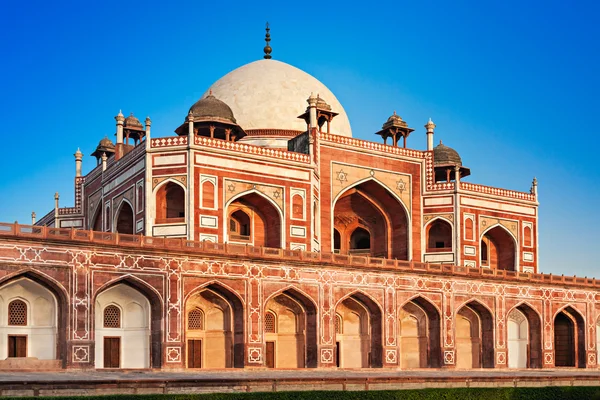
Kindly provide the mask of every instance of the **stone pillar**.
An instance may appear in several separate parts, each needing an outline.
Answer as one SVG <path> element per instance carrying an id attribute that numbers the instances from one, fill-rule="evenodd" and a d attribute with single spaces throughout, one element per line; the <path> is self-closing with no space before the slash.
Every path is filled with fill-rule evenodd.
<path id="1" fill-rule="evenodd" d="M 427 130 L 427 134 L 426 132 L 427 138 L 427 151 L 432 151 L 434 146 L 433 145 L 434 128 L 437 126 L 432 122 L 431 117 L 425 127 Z"/>
<path id="2" fill-rule="evenodd" d="M 383 353 L 382 355 L 383 367 L 398 367 L 400 359 L 398 340 L 397 327 L 398 320 L 397 317 L 396 290 L 392 284 L 385 289 L 385 313 L 382 317 L 382 321 L 384 333 L 384 342 L 382 347 Z"/>
<path id="3" fill-rule="evenodd" d="M 262 322 L 264 313 L 264 309 L 262 305 L 262 292 L 260 279 L 256 276 L 252 276 L 249 280 L 248 295 L 246 300 L 247 316 L 247 331 L 245 345 L 245 366 L 261 367 L 265 365 L 266 351 L 266 346 L 263 333 Z"/>
<path id="4" fill-rule="evenodd" d="M 542 325 L 543 329 L 542 335 L 543 337 L 542 348 L 543 353 L 542 368 L 554 368 L 555 363 L 554 350 L 554 335 L 553 328 L 554 324 L 553 317 L 555 311 L 550 299 L 543 299 L 543 308 L 542 317 L 544 321 Z"/>
<path id="5" fill-rule="evenodd" d="M 317 101 L 318 97 L 311 93 L 310 97 L 307 100 L 307 101 L 309 105 L 309 128 L 314 128 L 318 129 L 317 114 L 316 105 L 317 107 Z"/>
<path id="6" fill-rule="evenodd" d="M 321 317 L 321 331 L 319 337 L 319 342 L 318 367 L 323 368 L 331 368 L 336 367 L 336 359 L 335 326 L 335 320 L 336 315 L 334 306 L 335 302 L 333 294 L 333 288 L 332 283 L 329 281 L 322 284 L 323 301 L 318 312 Z"/>
<path id="7" fill-rule="evenodd" d="M 36 213 L 34 212 L 31 213 L 32 225 L 35 225 L 36 221 Z"/>
<path id="8" fill-rule="evenodd" d="M 442 299 L 442 314 L 441 319 L 442 341 L 442 368 L 456 368 L 456 349 L 455 328 L 456 324 L 453 303 L 454 303 L 453 294 L 451 291 L 451 282 L 447 281 L 443 282 L 444 288 L 444 293 Z"/>
<path id="9" fill-rule="evenodd" d="M 105 152 L 103 152 L 101 158 L 102 167 L 102 171 L 105 171 L 107 168 L 107 156 Z"/>
<path id="10" fill-rule="evenodd" d="M 74 154 L 76 166 L 76 177 L 80 177 L 82 174 L 82 159 L 83 155 L 79 148 L 78 148 L 75 154 Z"/>
<path id="11" fill-rule="evenodd" d="M 123 142 L 123 128 L 124 120 L 125 120 L 124 116 L 120 110 L 118 115 L 115 118 L 116 122 L 117 121 L 116 125 L 117 129 L 116 134 L 116 143 L 118 144 L 122 144 Z"/>

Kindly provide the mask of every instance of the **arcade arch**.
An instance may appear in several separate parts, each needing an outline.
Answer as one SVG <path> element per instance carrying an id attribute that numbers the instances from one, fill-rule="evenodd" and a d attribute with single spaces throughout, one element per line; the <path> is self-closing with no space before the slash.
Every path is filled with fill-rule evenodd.
<path id="1" fill-rule="evenodd" d="M 229 368 L 233 367 L 240 368 L 244 366 L 244 334 L 243 307 L 239 298 L 226 288 L 216 283 L 212 283 L 190 294 L 185 300 L 185 326 L 186 364 L 187 368 Z"/>
<path id="2" fill-rule="evenodd" d="M 567 306 L 556 314 L 554 320 L 554 333 L 555 367 L 572 367 L 585 368 L 586 364 L 585 337 L 585 323 L 583 318 L 580 313 L 570 306 Z"/>
<path id="3" fill-rule="evenodd" d="M 484 305 L 474 300 L 463 305 L 456 314 L 456 326 L 455 330 L 456 344 L 456 364 L 457 368 L 494 368 L 494 320 L 492 314 Z"/>
<path id="4" fill-rule="evenodd" d="M 427 300 L 420 296 L 411 300 L 404 305 L 400 311 L 399 317 L 400 335 L 400 363 L 401 368 L 437 368 L 441 366 L 441 353 L 440 340 L 441 336 L 440 325 L 440 316 L 438 310 Z"/>
<path id="5" fill-rule="evenodd" d="M 493 269 L 512 271 L 516 270 L 516 242 L 512 235 L 502 225 L 497 225 L 483 233 L 480 242 L 480 251 L 481 265 Z"/>
<path id="6" fill-rule="evenodd" d="M 151 309 L 149 300 L 143 293 L 124 283 L 118 283 L 104 290 L 96 296 L 95 307 L 95 340 L 96 368 L 150 368 L 151 364 L 150 355 L 150 325 Z"/>
<path id="7" fill-rule="evenodd" d="M 294 289 L 289 288 L 267 300 L 264 326 L 266 347 L 265 363 L 268 368 L 312 368 L 317 367 L 317 312 L 315 304 L 305 295 Z"/>
<path id="8" fill-rule="evenodd" d="M 233 361 L 233 332 L 232 328 L 233 322 L 232 308 L 226 299 L 210 289 L 205 289 L 187 298 L 185 310 L 186 324 L 187 368 L 231 368 Z"/>
<path id="9" fill-rule="evenodd" d="M 284 242 L 282 238 L 283 225 L 282 220 L 282 216 L 277 207 L 267 198 L 257 192 L 253 191 L 245 194 L 235 199 L 229 203 L 226 209 L 227 233 L 228 241 L 233 242 L 249 243 L 255 246 L 261 246 L 275 248 L 281 248 Z M 242 232 L 245 224 L 246 230 Z"/>
<path id="10" fill-rule="evenodd" d="M 339 195 L 335 201 L 333 209 L 333 237 L 332 245 L 334 252 L 339 252 L 343 254 L 367 254 L 374 257 L 384 257 L 409 260 L 409 225 L 407 213 L 403 205 L 383 186 L 372 178 L 349 188 Z M 339 247 L 336 246 L 339 235 Z"/>
<path id="11" fill-rule="evenodd" d="M 336 308 L 336 315 L 340 316 L 338 323 L 341 333 L 337 333 L 335 338 L 337 363 L 341 368 L 353 368 L 382 367 L 382 313 L 378 305 L 369 297 L 361 293 L 357 292 L 339 302 Z"/>
<path id="12" fill-rule="evenodd" d="M 542 368 L 541 324 L 539 314 L 528 305 L 523 303 L 512 309 L 507 316 L 507 329 L 508 363 L 509 368 Z"/>
<path id="13" fill-rule="evenodd" d="M 43 285 L 30 279 L 22 277 L 3 284 L 0 288 L 0 360 L 16 357 L 32 357 L 42 360 L 54 360 L 62 357 L 58 352 L 60 346 L 56 340 L 65 338 L 58 338 L 58 302 L 53 292 Z"/>

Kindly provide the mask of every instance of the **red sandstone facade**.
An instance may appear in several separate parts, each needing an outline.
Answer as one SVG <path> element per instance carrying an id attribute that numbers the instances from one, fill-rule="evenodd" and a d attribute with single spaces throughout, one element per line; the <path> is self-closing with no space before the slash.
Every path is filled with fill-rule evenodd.
<path id="1" fill-rule="evenodd" d="M 320 98 L 310 95 L 307 109 L 300 117 L 306 121 L 306 132 L 287 129 L 246 129 L 238 124 L 230 107 L 210 94 L 192 107 L 177 136 L 150 138 L 150 119 L 143 125 L 134 117 L 117 116 L 117 144 L 103 140 L 94 154 L 98 159 L 97 167 L 84 176 L 80 173 L 81 153 L 76 154 L 75 207 L 54 209 L 34 226 L 0 225 L 0 317 L 9 322 L 22 301 L 29 316 L 20 331 L 11 323 L 0 324 L 9 348 L 7 360 L 26 356 L 57 360 L 62 368 L 545 368 L 558 366 L 596 368 L 600 283 L 587 278 L 557 277 L 538 273 L 538 222 L 537 182 L 528 194 L 464 182 L 469 173 L 454 150 L 441 145 L 433 149 L 433 128 L 431 120 L 427 125 L 428 151 L 413 150 L 396 145 L 401 139 L 405 146 L 412 129 L 394 113 L 378 133 L 392 146 L 335 134 L 337 112 Z M 56 351 L 40 356 L 35 353 L 35 329 L 46 329 Z M 41 302 L 52 318 L 44 323 L 39 319 Z M 18 300 L 18 289 L 32 294 Z"/>

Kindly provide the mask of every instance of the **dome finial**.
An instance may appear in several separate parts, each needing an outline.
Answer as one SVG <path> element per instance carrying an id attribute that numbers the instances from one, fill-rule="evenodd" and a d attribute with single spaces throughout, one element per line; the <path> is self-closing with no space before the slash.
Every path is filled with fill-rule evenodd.
<path id="1" fill-rule="evenodd" d="M 268 21 L 266 24 L 266 33 L 265 37 L 266 45 L 264 48 L 264 59 L 271 59 L 272 57 L 271 55 L 272 49 L 269 43 L 271 40 L 269 31 L 270 31 L 269 25 Z"/>

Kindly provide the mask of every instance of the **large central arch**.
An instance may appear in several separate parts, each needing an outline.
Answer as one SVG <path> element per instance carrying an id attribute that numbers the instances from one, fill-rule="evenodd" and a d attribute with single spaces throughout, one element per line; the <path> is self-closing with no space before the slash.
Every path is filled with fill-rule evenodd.
<path id="1" fill-rule="evenodd" d="M 333 214 L 331 232 L 331 244 L 333 252 L 345 254 L 366 254 L 374 257 L 395 258 L 403 260 L 410 260 L 410 221 L 409 214 L 401 200 L 391 191 L 381 183 L 372 178 L 357 183 L 347 188 L 338 195 L 333 202 L 332 209 Z M 369 242 L 369 248 L 364 244 Z M 356 232 L 361 233 L 358 238 Z M 340 247 L 336 248 L 338 242 Z"/>

